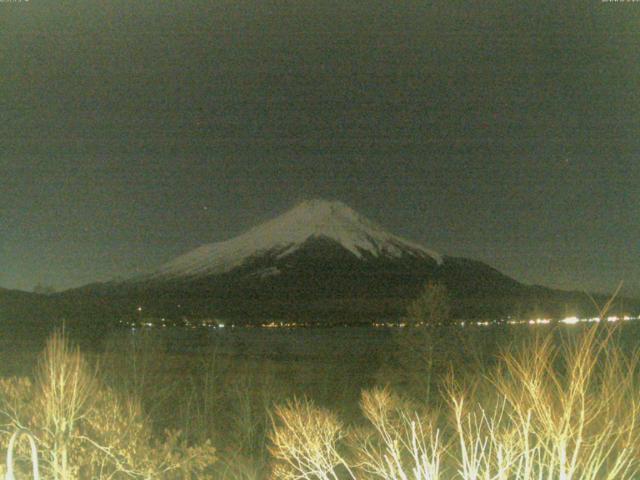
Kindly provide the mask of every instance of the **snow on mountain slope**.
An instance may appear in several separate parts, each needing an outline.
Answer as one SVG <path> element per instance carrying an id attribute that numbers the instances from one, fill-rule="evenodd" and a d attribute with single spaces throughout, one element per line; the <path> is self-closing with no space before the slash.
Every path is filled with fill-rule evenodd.
<path id="1" fill-rule="evenodd" d="M 309 240 L 315 238 L 323 238 L 335 241 L 358 258 L 362 258 L 366 254 L 376 257 L 384 256 L 389 257 L 411 256 L 419 258 L 430 258 L 441 264 L 442 260 L 440 255 L 414 243 L 389 233 L 374 223 L 361 216 L 344 204 L 338 201 L 310 200 L 301 203 L 279 217 L 261 224 L 236 237 L 226 241 L 204 245 L 165 264 L 151 276 L 160 277 L 200 276 L 227 272 L 241 265 L 248 259 L 268 254 L 279 258 L 283 258 L 299 249 Z"/>

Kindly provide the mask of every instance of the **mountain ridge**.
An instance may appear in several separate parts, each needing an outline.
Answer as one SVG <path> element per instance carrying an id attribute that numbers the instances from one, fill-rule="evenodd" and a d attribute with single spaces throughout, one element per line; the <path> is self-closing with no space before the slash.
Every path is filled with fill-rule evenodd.
<path id="1" fill-rule="evenodd" d="M 365 319 L 403 316 L 408 304 L 428 281 L 442 282 L 450 292 L 453 315 L 462 318 L 503 318 L 517 313 L 561 316 L 564 311 L 588 311 L 594 307 L 584 294 L 526 285 L 479 261 L 440 254 L 426 247 L 388 232 L 341 202 L 315 199 L 301 202 L 281 215 L 260 224 L 228 240 L 204 245 L 175 258 L 149 274 L 106 284 L 97 284 L 75 291 L 76 299 L 91 291 L 95 304 L 109 304 L 112 311 L 134 312 L 142 304 L 147 314 L 160 316 L 229 317 L 249 322 L 253 319 L 278 317 L 307 318 L 322 322 L 326 319 Z"/>
<path id="2" fill-rule="evenodd" d="M 87 317 L 97 322 L 108 322 L 123 318 L 134 321 L 144 318 L 230 318 L 236 323 L 255 323 L 262 319 L 285 318 L 315 323 L 366 323 L 383 318 L 399 318 L 405 314 L 408 303 L 417 296 L 427 281 L 444 283 L 450 295 L 452 316 L 462 319 L 497 319 L 520 315 L 531 318 L 543 316 L 560 317 L 577 314 L 594 315 L 594 307 L 588 296 L 581 292 L 572 292 L 525 284 L 480 261 L 437 253 L 419 244 L 388 232 L 342 203 L 312 200 L 299 203 L 285 213 L 224 241 L 204 245 L 173 259 L 151 273 L 122 280 L 92 284 L 43 297 L 34 297 L 42 306 L 41 311 L 84 324 Z M 640 302 L 624 301 L 638 310 Z M 606 301 L 606 296 L 594 296 L 600 304 Z M 24 297 L 24 302 L 16 303 L 18 312 L 29 298 Z"/>

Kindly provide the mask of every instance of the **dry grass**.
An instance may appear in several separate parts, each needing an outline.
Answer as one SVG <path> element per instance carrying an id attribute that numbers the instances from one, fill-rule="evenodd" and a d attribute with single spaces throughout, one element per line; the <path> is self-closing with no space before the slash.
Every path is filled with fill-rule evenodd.
<path id="1" fill-rule="evenodd" d="M 502 354 L 502 364 L 486 379 L 485 390 L 479 398 L 465 400 L 463 396 L 452 394 L 451 398 L 460 445 L 461 466 L 466 473 L 464 478 L 504 478 L 613 479 L 634 478 L 637 468 L 637 448 L 640 431 L 636 422 L 640 406 L 640 391 L 636 354 L 624 354 L 612 338 L 612 331 L 601 327 L 592 327 L 577 338 L 566 340 L 558 347 L 550 337 L 538 340 L 530 346 Z"/>
<path id="2" fill-rule="evenodd" d="M 109 374 L 97 369 L 60 333 L 51 337 L 32 377 L 0 379 L 0 441 L 5 445 L 16 428 L 24 428 L 34 433 L 40 454 L 42 479 L 164 478 L 169 479 L 210 478 L 220 479 L 387 480 L 625 480 L 638 478 L 640 463 L 640 388 L 637 353 L 622 350 L 620 332 L 602 325 L 561 336 L 549 330 L 522 343 L 505 346 L 492 362 L 486 362 L 470 376 L 453 376 L 428 396 L 414 395 L 410 398 L 389 387 L 368 388 L 361 393 L 358 417 L 349 406 L 339 407 L 348 384 L 316 385 L 315 402 L 303 394 L 312 391 L 311 379 L 295 375 L 291 365 L 262 365 L 211 352 L 204 357 L 181 358 L 181 367 L 157 344 L 132 345 L 132 352 L 109 352 L 100 359 L 130 359 L 120 365 L 112 362 Z M 409 381 L 415 373 L 409 363 L 403 363 Z M 26 444 L 19 449 L 21 458 L 28 459 Z M 303 363 L 294 368 L 308 373 Z"/>
<path id="3" fill-rule="evenodd" d="M 425 406 L 412 406 L 385 389 L 363 393 L 361 405 L 368 426 L 346 428 L 329 412 L 312 408 L 306 403 L 290 403 L 276 411 L 278 418 L 272 437 L 276 468 L 292 468 L 297 473 L 286 478 L 323 479 L 327 478 L 427 480 L 446 479 L 481 480 L 511 480 L 555 479 L 562 480 L 630 479 L 638 477 L 640 432 L 636 419 L 640 411 L 640 389 L 636 354 L 624 354 L 608 328 L 596 327 L 558 344 L 549 336 L 503 353 L 496 368 L 473 385 L 461 385 L 451 380 L 445 394 L 447 405 L 441 416 L 426 412 Z M 340 441 L 345 452 L 338 454 Z"/>
<path id="4" fill-rule="evenodd" d="M 5 378 L 0 381 L 0 415 L 3 427 L 0 433 L 0 440 L 5 446 L 14 431 L 21 429 L 31 432 L 37 441 L 42 478 L 60 480 L 93 478 L 106 479 L 132 478 L 137 479 L 164 478 L 168 479 L 207 478 L 210 465 L 215 461 L 214 448 L 207 442 L 197 445 L 187 444 L 180 431 L 169 431 L 159 436 L 154 434 L 151 423 L 143 410 L 139 399 L 134 396 L 124 396 L 102 383 L 95 368 L 91 368 L 77 348 L 73 348 L 63 333 L 57 332 L 50 338 L 42 355 L 33 381 L 28 378 Z M 19 449 L 18 454 L 28 453 Z"/>

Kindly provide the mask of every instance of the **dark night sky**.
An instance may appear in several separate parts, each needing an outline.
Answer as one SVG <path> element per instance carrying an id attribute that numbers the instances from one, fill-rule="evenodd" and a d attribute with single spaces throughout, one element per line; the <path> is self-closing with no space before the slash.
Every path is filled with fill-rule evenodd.
<path id="1" fill-rule="evenodd" d="M 308 197 L 338 199 L 391 230 L 441 252 L 483 260 L 522 281 L 571 288 L 610 291 L 623 278 L 629 293 L 640 293 L 640 2 L 564 1 L 276 1 L 161 1 L 34 0 L 11 3 L 3 0 L 0 9 L 0 286 L 30 290 L 37 283 L 64 288 L 148 269 L 200 244 L 226 239 Z"/>

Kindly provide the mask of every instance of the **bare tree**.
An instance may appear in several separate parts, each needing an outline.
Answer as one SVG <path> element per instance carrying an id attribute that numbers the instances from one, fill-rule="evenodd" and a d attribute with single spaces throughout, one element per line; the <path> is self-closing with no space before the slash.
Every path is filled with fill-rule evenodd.
<path id="1" fill-rule="evenodd" d="M 418 297 L 409 304 L 407 308 L 407 314 L 409 321 L 416 325 L 445 325 L 451 322 L 449 296 L 446 288 L 442 283 L 428 282 L 423 288 Z"/>

